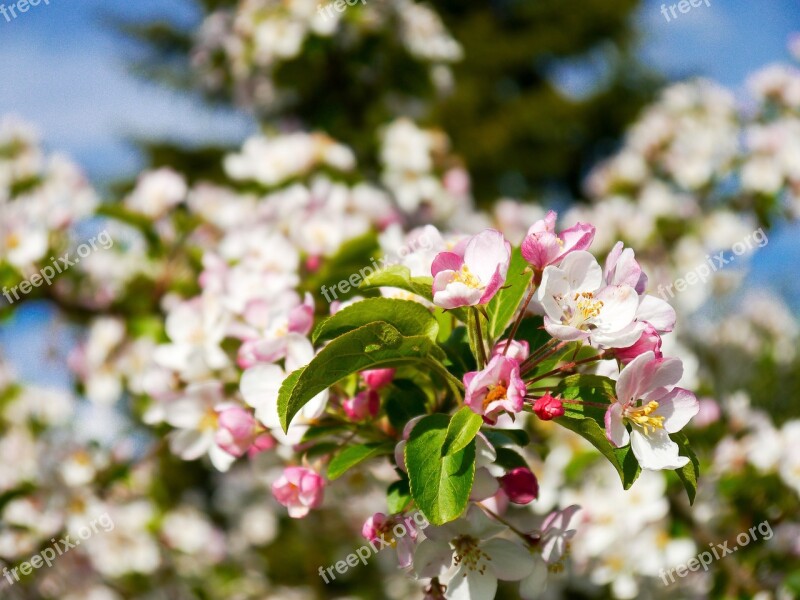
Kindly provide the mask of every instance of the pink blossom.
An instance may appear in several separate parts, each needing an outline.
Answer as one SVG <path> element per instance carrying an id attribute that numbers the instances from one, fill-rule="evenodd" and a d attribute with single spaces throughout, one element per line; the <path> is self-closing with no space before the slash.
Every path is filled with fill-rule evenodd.
<path id="1" fill-rule="evenodd" d="M 303 303 L 289 311 L 288 320 L 288 328 L 289 332 L 296 333 L 306 336 L 310 332 L 313 325 L 315 308 L 313 297 L 310 293 L 306 292 Z"/>
<path id="2" fill-rule="evenodd" d="M 718 421 L 721 416 L 721 410 L 719 405 L 713 398 L 708 397 L 699 399 L 699 410 L 692 423 L 696 427 L 706 427 Z"/>
<path id="3" fill-rule="evenodd" d="M 541 271 L 547 266 L 556 264 L 573 251 L 587 249 L 592 243 L 595 233 L 594 226 L 582 223 L 578 223 L 572 227 L 563 231 L 559 234 L 555 234 L 555 226 L 557 215 L 554 211 L 549 211 L 543 220 L 536 221 L 530 228 L 521 246 L 521 252 L 526 261 L 533 266 L 536 270 Z"/>
<path id="4" fill-rule="evenodd" d="M 645 352 L 634 359 L 622 370 L 616 384 L 617 399 L 608 407 L 605 417 L 606 436 L 615 447 L 623 447 L 629 444 L 642 468 L 651 470 L 676 469 L 683 467 L 689 462 L 689 458 L 679 455 L 679 447 L 668 435 L 680 431 L 700 409 L 695 395 L 687 390 L 673 386 L 680 380 L 683 374 L 683 366 L 678 358 L 656 358 L 653 352 Z M 631 425 L 631 432 L 626 428 Z"/>
<path id="5" fill-rule="evenodd" d="M 503 356 L 494 356 L 484 370 L 466 373 L 464 377 L 465 393 L 465 404 L 478 414 L 483 415 L 485 421 L 489 423 L 496 422 L 497 417 L 503 410 L 513 414 L 520 412 L 523 407 L 526 387 L 520 376 L 519 361 Z"/>
<path id="6" fill-rule="evenodd" d="M 511 245 L 499 231 L 487 229 L 457 245 L 453 250 L 439 253 L 434 260 L 431 267 L 431 273 L 434 278 L 433 287 L 434 303 L 443 308 L 449 309 L 488 303 L 505 282 L 511 255 Z"/>
<path id="7" fill-rule="evenodd" d="M 221 411 L 218 416 L 218 429 L 215 435 L 215 442 L 225 451 L 234 456 L 239 457 L 247 453 L 252 456 L 262 451 L 271 449 L 275 444 L 275 440 L 258 423 L 253 415 L 248 411 L 240 407 L 231 407 Z"/>
<path id="8" fill-rule="evenodd" d="M 639 355 L 645 352 L 653 352 L 656 358 L 661 358 L 662 354 L 661 350 L 662 340 L 658 332 L 652 325 L 648 323 L 640 338 L 632 345 L 626 348 L 622 348 L 614 350 L 614 356 L 624 365 L 626 365 Z"/>
<path id="9" fill-rule="evenodd" d="M 511 358 L 521 362 L 527 359 L 529 355 L 529 345 L 527 341 L 521 340 L 502 340 L 496 344 L 492 351 L 492 356 L 503 355 L 507 345 L 509 346 L 508 351 L 504 354 L 509 358 Z"/>
<path id="10" fill-rule="evenodd" d="M 287 467 L 279 479 L 272 484 L 273 495 L 280 504 L 288 508 L 289 516 L 293 518 L 303 518 L 309 513 L 311 509 L 319 507 L 323 501 L 324 481 L 319 474 L 307 468 L 301 467 Z"/>
<path id="11" fill-rule="evenodd" d="M 526 467 L 516 467 L 500 478 L 500 483 L 502 488 L 512 503 L 524 505 L 538 498 L 539 490 L 538 482 L 531 470 Z"/>
<path id="12" fill-rule="evenodd" d="M 362 527 L 362 535 L 366 540 L 371 541 L 378 539 L 385 530 L 385 525 L 390 519 L 383 513 L 378 512 L 367 519 Z"/>
<path id="13" fill-rule="evenodd" d="M 607 285 L 627 285 L 634 288 L 638 294 L 642 294 L 646 287 L 648 278 L 635 258 L 634 251 L 630 248 L 625 249 L 622 241 L 619 241 L 608 254 L 604 267 L 604 279 Z"/>
<path id="14" fill-rule="evenodd" d="M 370 542 L 382 540 L 396 548 L 400 567 L 405 568 L 411 565 L 418 533 L 416 527 L 415 520 L 408 516 L 397 515 L 393 517 L 389 517 L 383 513 L 378 512 L 368 518 L 362 527 L 362 536 Z"/>
<path id="15" fill-rule="evenodd" d="M 375 369 L 362 371 L 361 376 L 366 386 L 373 390 L 378 390 L 392 382 L 396 369 L 392 368 L 387 368 L 383 369 Z"/>
<path id="16" fill-rule="evenodd" d="M 353 421 L 360 421 L 370 417 L 374 417 L 378 414 L 380 407 L 380 399 L 378 394 L 373 390 L 359 392 L 356 396 L 347 399 L 342 403 L 342 407 L 348 418 Z"/>
<path id="17" fill-rule="evenodd" d="M 542 420 L 548 421 L 561 416 L 565 413 L 565 410 L 562 401 L 553 397 L 549 392 L 537 399 L 533 406 L 534 413 Z"/>

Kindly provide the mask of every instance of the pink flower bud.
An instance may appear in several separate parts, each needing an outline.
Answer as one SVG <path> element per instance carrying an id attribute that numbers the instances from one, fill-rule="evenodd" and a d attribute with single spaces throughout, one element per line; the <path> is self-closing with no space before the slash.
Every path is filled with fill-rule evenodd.
<path id="1" fill-rule="evenodd" d="M 544 219 L 538 221 L 531 226 L 521 246 L 521 252 L 526 261 L 538 271 L 542 271 L 546 266 L 557 264 L 567 255 L 572 252 L 587 249 L 593 240 L 595 233 L 595 228 L 587 224 L 579 223 L 563 231 L 559 234 L 554 233 L 557 215 L 554 211 L 549 211 Z"/>
<path id="2" fill-rule="evenodd" d="M 380 535 L 383 531 L 388 520 L 387 516 L 383 513 L 378 512 L 367 519 L 362 527 L 362 535 L 366 540 L 371 541 L 378 539 Z"/>
<path id="3" fill-rule="evenodd" d="M 496 344 L 492 352 L 492 357 L 502 355 L 507 345 L 510 345 L 505 355 L 509 358 L 513 359 L 521 363 L 527 359 L 529 355 L 529 345 L 527 341 L 521 340 L 511 340 L 510 342 L 507 340 L 502 340 Z"/>
<path id="4" fill-rule="evenodd" d="M 534 500 L 538 497 L 539 491 L 538 481 L 532 471 L 526 467 L 519 467 L 510 471 L 500 479 L 500 483 L 503 490 L 511 502 L 517 504 L 527 504 Z"/>
<path id="5" fill-rule="evenodd" d="M 662 357 L 661 347 L 662 345 L 662 340 L 656 329 L 652 325 L 648 323 L 645 329 L 638 340 L 631 346 L 614 350 L 614 356 L 621 361 L 625 366 L 638 356 L 646 352 L 652 351 L 657 359 Z"/>
<path id="6" fill-rule="evenodd" d="M 348 418 L 353 421 L 360 421 L 370 417 L 374 417 L 378 414 L 380 407 L 380 399 L 376 391 L 370 390 L 361 392 L 354 397 L 347 399 L 342 403 L 342 407 Z"/>
<path id="7" fill-rule="evenodd" d="M 397 369 L 391 368 L 387 368 L 385 369 L 378 369 L 368 370 L 361 372 L 362 379 L 364 380 L 366 386 L 372 390 L 377 390 L 391 383 Z"/>
<path id="8" fill-rule="evenodd" d="M 268 433 L 263 433 L 256 438 L 248 451 L 248 456 L 251 458 L 262 452 L 273 449 L 277 444 L 276 440 Z"/>
<path id="9" fill-rule="evenodd" d="M 535 401 L 533 408 L 535 414 L 541 419 L 547 421 L 563 415 L 565 411 L 562 401 L 553 397 L 549 392 Z"/>
<path id="10" fill-rule="evenodd" d="M 250 412 L 240 407 L 233 407 L 221 411 L 218 416 L 218 429 L 215 435 L 215 441 L 223 450 L 236 457 L 242 456 L 252 444 L 257 426 L 257 422 Z"/>
<path id="11" fill-rule="evenodd" d="M 298 333 L 305 336 L 310 332 L 313 325 L 314 317 L 315 307 L 312 295 L 306 291 L 303 303 L 290 311 L 288 318 L 288 328 L 290 332 Z"/>
<path id="12" fill-rule="evenodd" d="M 273 495 L 280 504 L 288 508 L 289 516 L 293 518 L 303 518 L 309 513 L 311 509 L 319 507 L 322 503 L 324 490 L 324 480 L 319 474 L 307 468 L 301 467 L 287 467 L 279 479 L 272 484 Z"/>

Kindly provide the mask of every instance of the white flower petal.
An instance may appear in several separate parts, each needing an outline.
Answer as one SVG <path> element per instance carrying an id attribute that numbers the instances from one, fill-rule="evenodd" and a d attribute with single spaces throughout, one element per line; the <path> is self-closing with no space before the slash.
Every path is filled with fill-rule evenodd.
<path id="1" fill-rule="evenodd" d="M 496 538 L 481 544 L 481 549 L 492 558 L 488 565 L 498 579 L 506 581 L 518 581 L 530 575 L 534 567 L 534 562 L 530 554 L 522 545 L 505 539 Z"/>
<path id="2" fill-rule="evenodd" d="M 663 429 L 658 429 L 647 435 L 635 427 L 631 433 L 631 446 L 635 456 L 643 469 L 656 470 L 665 469 L 669 470 L 681 468 L 689 462 L 688 458 L 680 456 L 678 445 L 670 439 L 668 433 Z"/>

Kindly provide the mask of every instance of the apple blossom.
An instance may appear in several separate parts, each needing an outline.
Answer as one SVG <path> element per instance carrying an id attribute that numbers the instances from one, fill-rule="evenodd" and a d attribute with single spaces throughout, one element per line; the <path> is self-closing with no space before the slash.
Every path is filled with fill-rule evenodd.
<path id="1" fill-rule="evenodd" d="M 648 322 L 645 329 L 641 334 L 640 338 L 631 346 L 624 348 L 616 348 L 612 355 L 624 365 L 628 364 L 635 358 L 645 352 L 653 352 L 656 358 L 660 358 L 663 356 L 661 351 L 662 341 L 661 337 L 656 329 Z"/>
<path id="2" fill-rule="evenodd" d="M 593 256 L 587 252 L 576 250 L 563 259 L 560 267 L 550 266 L 545 268 L 540 286 L 536 289 L 535 300 L 544 312 L 544 324 L 548 333 L 559 340 L 568 341 L 584 340 L 595 346 L 608 347 L 628 347 L 638 340 L 646 324 L 634 322 L 640 301 L 634 288 L 628 285 L 603 285 L 602 270 Z"/>
<path id="3" fill-rule="evenodd" d="M 502 340 L 496 344 L 492 351 L 492 356 L 504 355 L 521 363 L 527 359 L 530 353 L 528 341 L 522 340 Z M 506 346 L 508 346 L 508 350 L 506 352 Z"/>
<path id="4" fill-rule="evenodd" d="M 501 233 L 492 229 L 488 229 L 460 243 L 453 250 L 439 253 L 434 260 L 430 271 L 434 278 L 433 287 L 434 303 L 443 308 L 449 309 L 488 303 L 498 291 L 505 281 L 511 256 L 511 246 Z"/>
<path id="5" fill-rule="evenodd" d="M 679 455 L 679 446 L 670 439 L 668 434 L 680 431 L 699 410 L 699 405 L 694 394 L 687 390 L 673 386 L 680 380 L 683 372 L 681 361 L 676 358 L 656 358 L 653 352 L 645 352 L 634 359 L 622 370 L 616 385 L 617 398 L 606 411 L 605 422 L 607 439 L 617 448 L 631 444 L 634 455 L 644 469 L 677 469 L 686 465 L 690 459 Z M 625 424 L 630 424 L 632 428 L 629 434 Z"/>
<path id="6" fill-rule="evenodd" d="M 595 228 L 589 224 L 579 223 L 563 231 L 559 234 L 555 234 L 555 226 L 557 215 L 554 211 L 549 211 L 544 219 L 538 221 L 531 225 L 521 246 L 521 252 L 526 261 L 538 271 L 542 271 L 546 266 L 556 264 L 571 252 L 585 250 L 591 245 L 595 232 Z"/>
<path id="7" fill-rule="evenodd" d="M 216 443 L 225 451 L 234 456 L 239 457 L 246 453 L 252 456 L 262 451 L 268 450 L 274 447 L 276 442 L 256 421 L 251 412 L 237 406 L 233 406 L 220 411 L 218 415 L 218 428 L 215 438 Z"/>
<path id="8" fill-rule="evenodd" d="M 465 394 L 464 403 L 477 413 L 483 416 L 485 421 L 489 423 L 494 423 L 501 412 L 506 411 L 512 414 L 520 412 L 523 408 L 526 387 L 520 376 L 519 362 L 511 358 L 499 355 L 492 358 L 489 363 L 483 370 L 466 373 L 464 377 Z"/>
<path id="9" fill-rule="evenodd" d="M 421 578 L 439 577 L 447 586 L 446 598 L 450 600 L 466 600 L 480 598 L 494 598 L 498 580 L 519 581 L 528 576 L 534 567 L 533 561 L 522 545 L 508 540 L 494 537 L 505 530 L 505 526 L 490 519 L 478 506 L 472 505 L 463 518 L 439 527 L 431 527 L 426 530 L 427 539 L 420 543 L 414 554 L 414 569 Z"/>
<path id="10" fill-rule="evenodd" d="M 324 481 L 319 474 L 305 467 L 286 467 L 279 479 L 272 484 L 272 492 L 278 502 L 288 508 L 289 516 L 293 518 L 304 518 L 312 509 L 320 507 L 323 499 Z"/>

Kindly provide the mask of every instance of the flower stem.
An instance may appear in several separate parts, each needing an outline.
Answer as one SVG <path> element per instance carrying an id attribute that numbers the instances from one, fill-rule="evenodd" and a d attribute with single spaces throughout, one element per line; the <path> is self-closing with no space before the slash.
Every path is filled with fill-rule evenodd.
<path id="1" fill-rule="evenodd" d="M 477 506 L 479 506 L 485 513 L 499 522 L 505 525 L 513 532 L 522 538 L 526 543 L 530 543 L 530 536 L 526 534 L 513 525 L 507 520 L 496 513 L 484 505 L 480 502 L 476 502 Z"/>
<path id="2" fill-rule="evenodd" d="M 527 308 L 536 290 L 536 286 L 533 282 L 530 284 L 530 290 L 526 298 L 519 308 L 519 313 L 515 321 L 510 334 L 507 340 L 503 353 L 504 357 L 507 354 L 510 344 L 514 340 L 525 314 Z"/>
<path id="3" fill-rule="evenodd" d="M 474 327 L 476 338 L 476 345 L 478 346 L 479 354 L 477 358 L 479 362 L 479 369 L 483 369 L 487 362 L 486 348 L 485 347 L 479 311 L 473 307 L 474 313 Z"/>
<path id="4" fill-rule="evenodd" d="M 574 370 L 578 366 L 604 359 L 604 355 L 601 352 L 601 354 L 578 361 L 568 362 L 548 372 L 531 379 L 526 382 L 529 383 L 533 383 L 540 380 L 545 379 L 554 375 Z"/>

